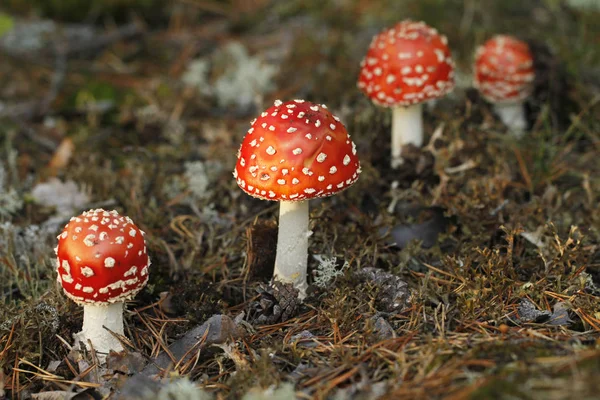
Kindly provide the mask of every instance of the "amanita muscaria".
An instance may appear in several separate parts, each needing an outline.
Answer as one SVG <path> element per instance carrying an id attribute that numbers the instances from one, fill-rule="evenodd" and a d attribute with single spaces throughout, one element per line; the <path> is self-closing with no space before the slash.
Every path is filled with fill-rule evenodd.
<path id="1" fill-rule="evenodd" d="M 366 55 L 361 64 L 361 69 L 357 85 L 376 105 L 392 108 L 392 125 L 391 166 L 396 167 L 402 163 L 401 152 L 402 146 L 409 143 L 419 147 L 423 145 L 422 103 L 445 95 L 454 89 L 454 64 L 447 43 L 446 37 L 424 23 L 404 20 L 374 37 Z"/>
<path id="2" fill-rule="evenodd" d="M 150 261 L 148 256 L 143 233 L 129 217 L 119 215 L 117 211 L 108 211 L 101 209 L 94 209 L 72 218 L 58 237 L 58 244 L 56 248 L 58 281 L 62 286 L 66 295 L 84 308 L 84 318 L 82 331 L 74 335 L 77 341 L 82 341 L 89 347 L 88 340 L 99 354 L 105 354 L 111 350 L 118 351 L 124 350 L 121 344 L 105 327 L 115 333 L 123 335 L 123 310 L 124 302 L 134 297 L 148 282 Z"/>
<path id="3" fill-rule="evenodd" d="M 274 277 L 279 281 L 291 283 L 299 290 L 301 299 L 305 296 L 307 285 L 308 238 L 310 234 L 308 229 L 309 215 L 308 199 L 331 196 L 349 187 L 359 178 L 360 166 L 355 147 L 342 123 L 323 106 L 302 100 L 296 100 L 283 103 L 279 100 L 252 122 L 238 153 L 238 160 L 233 174 L 240 188 L 254 197 L 280 202 L 279 228 Z"/>
<path id="4" fill-rule="evenodd" d="M 527 129 L 527 122 L 525 117 L 524 100 L 532 93 L 535 74 L 533 63 L 533 57 L 527 43 L 507 35 L 496 35 L 477 48 L 475 54 L 474 77 L 474 85 L 488 102 L 492 103 L 495 111 L 503 122 L 515 135 L 519 136 Z"/>

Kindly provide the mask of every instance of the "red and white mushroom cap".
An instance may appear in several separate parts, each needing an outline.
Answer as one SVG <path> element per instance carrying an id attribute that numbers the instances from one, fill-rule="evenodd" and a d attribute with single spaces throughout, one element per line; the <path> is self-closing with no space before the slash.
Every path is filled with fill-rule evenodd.
<path id="1" fill-rule="evenodd" d="M 447 38 L 423 22 L 416 22 L 408 20 L 398 23 L 393 27 L 382 32 L 373 39 L 366 55 L 361 64 L 361 70 L 357 85 L 374 103 L 385 107 L 408 106 L 446 95 L 454 88 L 454 63 L 447 45 Z"/>
<path id="2" fill-rule="evenodd" d="M 273 105 L 252 122 L 238 153 L 238 160 L 233 173 L 240 188 L 252 196 L 267 200 L 301 201 L 312 198 L 330 196 L 350 186 L 357 180 L 360 173 L 360 166 L 355 147 L 341 121 L 329 112 L 324 105 L 317 105 L 300 99 L 283 103 L 277 99 Z"/>
<path id="3" fill-rule="evenodd" d="M 496 35 L 475 50 L 474 85 L 486 100 L 492 103 L 506 103 L 522 101 L 531 94 L 533 81 L 535 77 L 533 65 L 533 57 L 527 44 L 513 37 L 505 35 Z"/>
<path id="4" fill-rule="evenodd" d="M 67 296 L 80 304 L 91 303 L 104 304 L 124 301 L 136 295 L 148 282 L 150 261 L 146 249 L 144 234 L 129 217 L 120 216 L 117 211 L 107 211 L 102 209 L 88 210 L 81 215 L 72 218 L 58 237 L 58 246 L 56 247 L 58 280 L 61 284 Z"/>

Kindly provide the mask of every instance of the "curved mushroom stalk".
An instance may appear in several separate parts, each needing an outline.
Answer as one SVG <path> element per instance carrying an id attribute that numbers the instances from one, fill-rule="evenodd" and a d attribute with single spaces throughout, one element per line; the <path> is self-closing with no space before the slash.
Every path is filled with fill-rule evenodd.
<path id="1" fill-rule="evenodd" d="M 124 335 L 123 314 L 124 302 L 117 302 L 112 304 L 100 305 L 88 304 L 84 305 L 84 318 L 82 331 L 74 335 L 77 342 L 83 342 L 89 350 L 90 348 L 89 342 L 90 342 L 101 360 L 111 350 L 119 352 L 123 350 L 123 347 L 119 340 L 109 332 L 109 330 L 120 335 Z"/>
<path id="2" fill-rule="evenodd" d="M 522 137 L 527 128 L 527 123 L 525 115 L 524 104 L 521 102 L 516 102 L 512 103 L 498 103 L 493 106 L 496 113 L 514 136 L 518 137 Z"/>
<path id="3" fill-rule="evenodd" d="M 396 168 L 402 165 L 403 161 L 401 156 L 402 146 L 406 144 L 412 144 L 417 147 L 421 147 L 423 143 L 422 105 L 422 103 L 418 103 L 407 107 L 394 107 L 392 117 L 392 135 L 391 164 L 392 168 Z"/>
<path id="4" fill-rule="evenodd" d="M 308 201 L 281 201 L 280 206 L 278 238 L 274 273 L 274 278 L 282 282 L 291 283 L 299 290 L 299 297 L 301 300 L 306 297 L 307 277 L 308 239 L 311 233 L 308 229 L 309 217 L 309 206 Z"/>
<path id="5" fill-rule="evenodd" d="M 308 199 L 331 196 L 347 188 L 356 182 L 361 171 L 356 148 L 342 122 L 324 106 L 299 99 L 285 102 L 278 100 L 253 121 L 240 147 L 233 175 L 242 190 L 257 198 L 280 202 L 279 229 L 274 276 L 279 281 L 292 283 L 302 299 L 306 296 L 307 278 L 308 238 L 310 234 L 308 227 Z"/>

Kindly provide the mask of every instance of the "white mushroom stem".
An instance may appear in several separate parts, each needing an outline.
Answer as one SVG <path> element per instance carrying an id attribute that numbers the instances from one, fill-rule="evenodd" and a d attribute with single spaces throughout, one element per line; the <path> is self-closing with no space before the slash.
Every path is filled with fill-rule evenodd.
<path id="1" fill-rule="evenodd" d="M 510 132 L 520 138 L 526 130 L 527 124 L 523 102 L 516 102 L 514 103 L 502 103 L 494 104 L 494 109 L 497 114 L 505 125 L 509 128 Z"/>
<path id="2" fill-rule="evenodd" d="M 308 229 L 309 217 L 309 206 L 308 201 L 280 201 L 279 226 L 277 248 L 274 272 L 274 278 L 282 282 L 291 283 L 299 290 L 299 295 L 300 299 L 304 299 L 306 295 L 307 281 L 308 238 L 311 233 Z"/>
<path id="3" fill-rule="evenodd" d="M 392 168 L 396 168 L 403 163 L 401 155 L 402 146 L 409 143 L 421 148 L 423 141 L 422 106 L 422 102 L 406 107 L 397 107 L 393 108 L 392 121 L 392 141 L 391 156 L 392 154 L 391 164 Z"/>
<path id="4" fill-rule="evenodd" d="M 99 354 L 99 358 L 103 360 L 105 355 L 111 350 L 119 352 L 123 350 L 123 346 L 105 327 L 117 334 L 124 335 L 123 312 L 124 302 L 118 302 L 107 305 L 96 305 L 88 304 L 84 305 L 84 318 L 82 331 L 74 335 L 76 340 L 85 343 L 86 347 L 90 348 L 88 340 L 91 342 L 94 349 Z"/>

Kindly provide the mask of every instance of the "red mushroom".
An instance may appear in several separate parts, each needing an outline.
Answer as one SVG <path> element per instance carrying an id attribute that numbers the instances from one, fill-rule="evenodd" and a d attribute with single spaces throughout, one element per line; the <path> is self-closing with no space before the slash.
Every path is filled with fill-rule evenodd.
<path id="1" fill-rule="evenodd" d="M 424 23 L 407 20 L 398 23 L 393 27 L 374 37 L 367 53 L 361 64 L 361 70 L 357 85 L 376 105 L 393 108 L 392 123 L 392 167 L 396 167 L 402 163 L 401 154 L 402 145 L 410 143 L 419 147 L 423 144 L 422 111 L 422 103 L 426 101 L 444 96 L 454 88 L 454 64 L 447 43 L 446 37 Z"/>
<path id="2" fill-rule="evenodd" d="M 97 352 L 102 354 L 112 350 L 119 351 L 123 350 L 121 343 L 103 326 L 117 334 L 123 335 L 123 306 L 125 301 L 135 296 L 148 283 L 150 260 L 147 254 L 143 231 L 138 228 L 129 217 L 120 216 L 117 211 L 106 211 L 102 209 L 94 209 L 72 218 L 58 237 L 58 245 L 56 249 L 58 281 L 62 286 L 66 295 L 74 301 L 84 307 L 84 318 L 82 331 L 76 334 L 75 338 L 88 346 L 88 340 Z"/>
<path id="3" fill-rule="evenodd" d="M 535 75 L 533 64 L 533 57 L 527 44 L 513 37 L 505 35 L 496 35 L 477 48 L 475 55 L 474 76 L 474 85 L 488 102 L 492 103 L 496 112 L 507 127 L 517 135 L 521 135 L 525 130 L 527 126 L 524 109 L 523 102 L 532 92 Z"/>
<path id="4" fill-rule="evenodd" d="M 233 175 L 241 189 L 252 196 L 266 200 L 280 201 L 279 229 L 274 278 L 280 281 L 293 283 L 303 299 L 307 286 L 306 273 L 307 269 L 308 229 L 308 199 L 334 195 L 350 186 L 358 179 L 360 168 L 355 146 L 341 121 L 329 112 L 326 107 L 301 100 L 284 102 L 278 101 L 252 122 L 238 153 L 238 159 Z"/>

